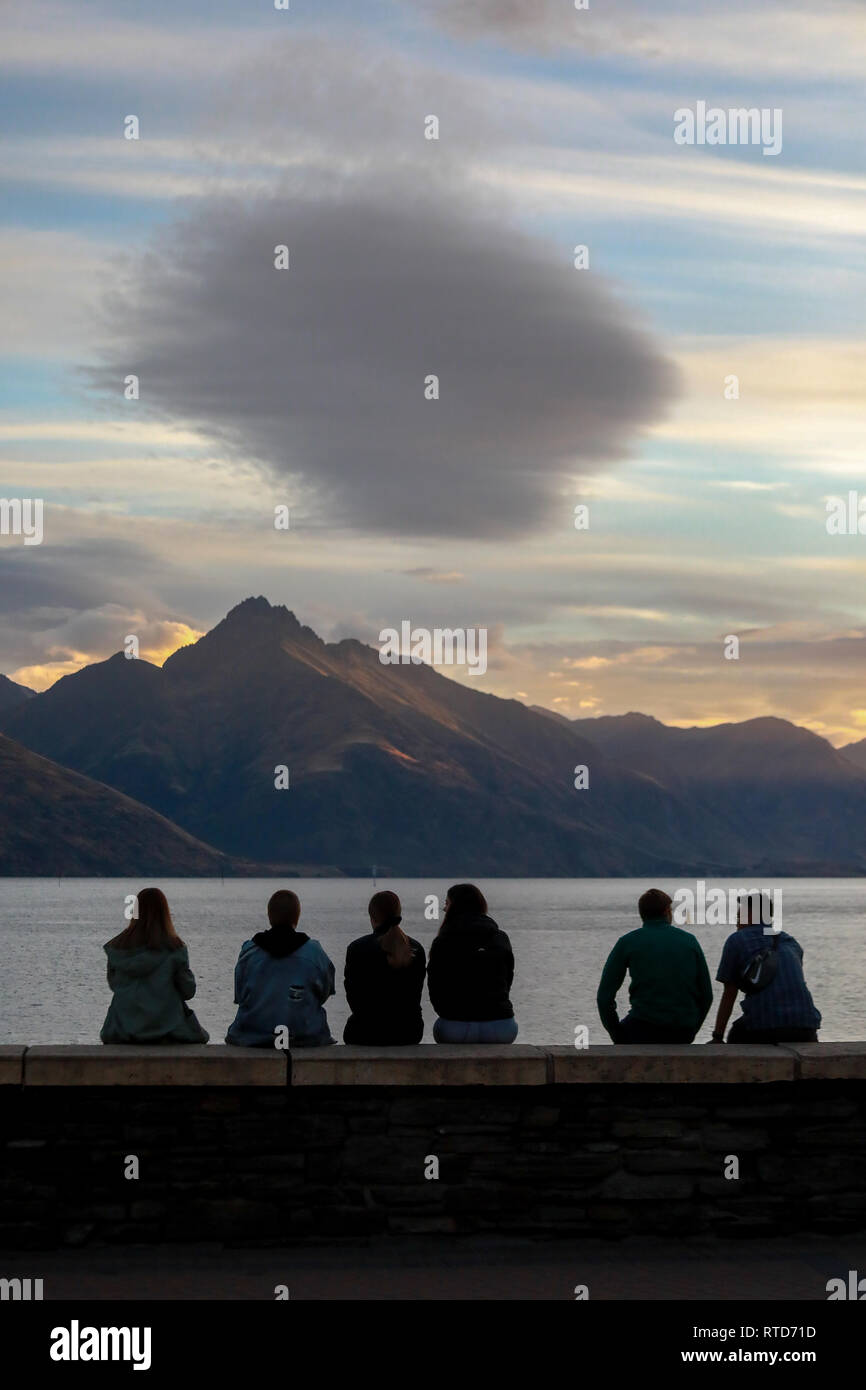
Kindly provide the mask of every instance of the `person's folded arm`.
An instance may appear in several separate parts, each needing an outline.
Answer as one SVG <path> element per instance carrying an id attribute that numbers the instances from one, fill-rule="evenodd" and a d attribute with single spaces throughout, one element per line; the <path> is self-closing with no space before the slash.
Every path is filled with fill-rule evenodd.
<path id="1" fill-rule="evenodd" d="M 414 982 L 417 986 L 419 993 L 423 993 L 424 982 L 427 971 L 426 954 L 423 947 L 419 945 L 417 949 L 413 949 L 412 963 L 408 968 L 408 972 L 412 977 Z"/>
<path id="2" fill-rule="evenodd" d="M 242 994 L 243 972 L 240 960 L 236 964 L 234 975 L 234 997 L 233 1002 L 238 1006 L 241 1002 Z"/>
<path id="3" fill-rule="evenodd" d="M 355 985 L 355 970 L 352 959 L 353 954 L 351 946 L 347 949 L 344 971 L 344 991 L 351 1014 L 357 1012 L 359 1001 L 359 995 Z"/>
<path id="4" fill-rule="evenodd" d="M 700 1012 L 700 1026 L 702 1026 L 705 1019 L 710 1010 L 713 1000 L 713 987 L 705 956 L 699 944 L 697 950 L 697 983 L 698 1001 Z"/>
<path id="5" fill-rule="evenodd" d="M 614 1041 L 619 1022 L 616 1004 L 616 995 L 624 980 L 627 968 L 627 957 L 618 942 L 611 951 L 604 966 L 597 993 L 597 1006 L 602 1025 Z"/>
<path id="6" fill-rule="evenodd" d="M 323 1003 L 336 994 L 335 983 L 335 968 L 333 962 L 326 956 L 326 970 L 324 982 L 324 991 L 322 995 L 322 1001 Z"/>
<path id="7" fill-rule="evenodd" d="M 335 992 L 335 967 L 329 957 L 325 953 L 324 961 L 310 980 L 309 985 L 314 997 L 318 998 L 320 1004 L 324 1004 Z"/>
<path id="8" fill-rule="evenodd" d="M 430 1001 L 435 1012 L 442 1017 L 443 1010 L 440 1006 L 441 997 L 441 986 L 444 972 L 442 958 L 442 944 L 435 941 L 431 944 L 427 964 L 427 984 Z"/>
<path id="9" fill-rule="evenodd" d="M 509 941 L 506 937 L 505 954 L 505 975 L 506 987 L 509 993 L 513 984 L 515 966 L 513 951 Z"/>
<path id="10" fill-rule="evenodd" d="M 194 975 L 186 959 L 181 959 L 176 964 L 174 976 L 174 983 L 182 999 L 186 1000 L 192 998 L 196 992 L 196 983 Z"/>

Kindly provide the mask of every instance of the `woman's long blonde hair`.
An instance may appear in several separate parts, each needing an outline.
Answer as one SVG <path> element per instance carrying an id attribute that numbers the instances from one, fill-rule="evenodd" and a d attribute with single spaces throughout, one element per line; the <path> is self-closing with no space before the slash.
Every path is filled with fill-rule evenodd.
<path id="1" fill-rule="evenodd" d="M 182 948 L 184 944 L 175 929 L 166 897 L 162 890 L 152 887 L 141 890 L 137 896 L 137 912 L 127 927 L 107 944 L 112 947 L 124 950 L 140 948 L 176 950 Z"/>
<path id="2" fill-rule="evenodd" d="M 400 900 L 396 894 L 388 890 L 383 890 L 373 895 L 368 905 L 368 911 L 372 926 L 384 926 L 388 928 L 377 936 L 378 942 L 392 968 L 401 969 L 409 966 L 413 958 L 413 951 L 409 939 L 401 927 L 402 913 Z"/>

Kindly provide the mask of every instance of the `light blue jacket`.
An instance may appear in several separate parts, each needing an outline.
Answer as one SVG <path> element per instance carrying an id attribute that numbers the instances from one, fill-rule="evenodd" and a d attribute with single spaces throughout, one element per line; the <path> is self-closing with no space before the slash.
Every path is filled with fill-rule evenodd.
<path id="1" fill-rule="evenodd" d="M 243 1046 L 262 1047 L 275 1045 L 275 1030 L 282 1025 L 289 1030 L 289 1047 L 318 1046 L 335 1042 L 330 1033 L 324 1003 L 335 991 L 335 967 L 317 940 L 309 939 L 288 956 L 274 956 L 251 940 L 244 941 L 236 967 L 234 1002 L 239 1006 L 237 1014 L 226 1035 L 226 1043 Z"/>

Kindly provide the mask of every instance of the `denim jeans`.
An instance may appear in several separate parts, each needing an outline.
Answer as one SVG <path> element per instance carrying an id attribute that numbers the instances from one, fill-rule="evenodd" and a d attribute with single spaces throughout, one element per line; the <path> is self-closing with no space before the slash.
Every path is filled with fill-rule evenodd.
<path id="1" fill-rule="evenodd" d="M 460 1021 L 437 1018 L 434 1025 L 433 1034 L 436 1043 L 464 1043 L 509 1044 L 514 1042 L 518 1033 L 518 1026 L 515 1018 L 485 1021 Z"/>
<path id="2" fill-rule="evenodd" d="M 776 1045 L 786 1042 L 818 1042 L 817 1030 L 808 1028 L 782 1027 L 772 1029 L 754 1030 L 748 1028 L 746 1020 L 740 1017 L 732 1025 L 727 1038 L 728 1043 L 739 1044 L 761 1044 Z"/>
<path id="3" fill-rule="evenodd" d="M 660 1025 L 636 1019 L 629 1013 L 620 1021 L 614 1041 L 620 1044 L 690 1044 L 693 1040 L 696 1029 L 673 1025 Z"/>

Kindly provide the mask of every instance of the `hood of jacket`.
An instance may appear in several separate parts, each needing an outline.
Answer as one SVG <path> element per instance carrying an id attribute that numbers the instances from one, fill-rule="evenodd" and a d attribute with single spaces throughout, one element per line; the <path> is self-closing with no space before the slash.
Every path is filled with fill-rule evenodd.
<path id="1" fill-rule="evenodd" d="M 275 958 L 284 958 L 290 956 L 310 940 L 308 935 L 293 928 L 285 929 L 271 928 L 254 935 L 252 939 L 253 943 Z"/>

